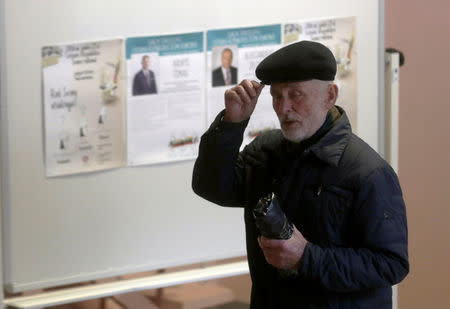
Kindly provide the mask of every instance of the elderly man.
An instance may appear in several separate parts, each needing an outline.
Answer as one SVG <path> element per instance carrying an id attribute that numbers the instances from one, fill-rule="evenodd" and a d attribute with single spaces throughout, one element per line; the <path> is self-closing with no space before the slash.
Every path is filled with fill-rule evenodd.
<path id="1" fill-rule="evenodd" d="M 395 172 L 370 146 L 353 134 L 345 110 L 335 105 L 339 89 L 333 82 L 336 72 L 336 62 L 330 50 L 321 44 L 308 41 L 303 41 L 282 48 L 265 58 L 256 69 L 256 74 L 263 84 L 246 80 L 225 92 L 225 110 L 221 112 L 201 139 L 199 155 L 194 168 L 192 185 L 195 192 L 206 199 L 223 206 L 244 207 L 248 258 L 252 281 L 251 308 L 392 308 L 392 286 L 402 280 L 409 271 L 407 248 L 407 231 L 405 207 L 400 186 Z M 285 215 L 293 225 L 293 231 L 289 239 L 273 239 L 264 237 L 255 222 L 254 209 L 261 198 L 271 193 L 276 196 Z M 247 123 L 254 109 L 264 85 L 269 85 L 273 101 L 273 108 L 279 119 L 281 130 L 273 130 L 259 136 L 240 153 L 239 150 Z"/>

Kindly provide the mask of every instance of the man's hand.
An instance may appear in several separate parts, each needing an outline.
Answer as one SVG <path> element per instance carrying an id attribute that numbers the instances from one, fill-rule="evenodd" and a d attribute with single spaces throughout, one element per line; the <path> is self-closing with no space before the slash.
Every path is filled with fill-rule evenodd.
<path id="1" fill-rule="evenodd" d="M 286 240 L 270 239 L 263 236 L 259 237 L 258 240 L 259 245 L 263 251 L 265 257 L 267 262 L 275 267 L 279 269 L 297 269 L 300 265 L 301 260 L 307 241 L 294 225 L 294 231 L 291 237 Z"/>
<path id="2" fill-rule="evenodd" d="M 228 89 L 225 93 L 225 104 L 226 112 L 224 118 L 225 121 L 230 122 L 241 122 L 249 118 L 253 112 L 257 102 L 259 96 L 261 92 L 264 87 L 264 85 L 257 82 L 244 79 L 240 84 L 232 88 Z"/>

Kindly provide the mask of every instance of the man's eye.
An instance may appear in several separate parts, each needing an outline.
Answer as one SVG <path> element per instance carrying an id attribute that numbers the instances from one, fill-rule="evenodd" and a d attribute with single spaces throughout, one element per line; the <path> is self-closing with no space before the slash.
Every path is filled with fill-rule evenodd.
<path id="1" fill-rule="evenodd" d="M 293 98 L 301 98 L 303 95 L 303 93 L 299 92 L 292 92 L 291 94 L 290 92 L 290 97 Z"/>

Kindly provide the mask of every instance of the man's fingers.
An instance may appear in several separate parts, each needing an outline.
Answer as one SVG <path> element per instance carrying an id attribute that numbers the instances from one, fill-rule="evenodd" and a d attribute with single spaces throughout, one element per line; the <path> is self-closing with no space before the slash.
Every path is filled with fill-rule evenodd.
<path id="1" fill-rule="evenodd" d="M 258 239 L 259 246 L 260 246 L 267 262 L 268 263 L 278 268 L 283 269 L 297 269 L 303 255 L 307 242 L 303 237 L 301 233 L 295 228 L 293 237 L 287 240 L 271 239 L 261 236 Z"/>
<path id="2" fill-rule="evenodd" d="M 262 91 L 265 86 L 264 84 L 260 84 L 259 88 L 257 88 L 257 96 L 259 96 L 260 95 Z"/>
<path id="3" fill-rule="evenodd" d="M 262 236 L 258 238 L 258 241 L 260 246 L 263 250 L 266 249 L 272 249 L 279 248 L 283 245 L 283 241 L 285 240 L 271 239 L 267 238 L 263 236 Z"/>
<path id="4" fill-rule="evenodd" d="M 268 263 L 276 267 L 277 267 L 280 259 L 280 251 L 274 247 L 268 246 L 267 247 L 267 243 L 271 244 L 270 240 L 262 236 L 258 238 L 258 242 L 262 250 L 266 260 Z"/>
<path id="5" fill-rule="evenodd" d="M 233 89 L 229 89 L 225 91 L 225 99 L 229 101 L 234 101 L 238 103 L 238 104 L 242 104 L 243 103 L 240 96 L 238 94 L 234 89 L 233 91 L 234 87 Z"/>
<path id="6" fill-rule="evenodd" d="M 247 79 L 244 79 L 240 84 L 246 91 L 251 98 L 255 97 L 257 94 L 257 93 L 256 89 L 251 81 Z"/>
<path id="7" fill-rule="evenodd" d="M 265 85 L 259 83 L 255 81 L 251 81 L 247 79 L 243 79 L 240 84 L 230 89 L 229 90 L 229 91 L 233 91 L 237 93 L 241 99 L 241 102 L 250 103 L 252 99 L 258 98 L 261 92 Z"/>
<path id="8" fill-rule="evenodd" d="M 244 120 L 249 118 L 253 112 L 260 92 L 262 87 L 259 83 L 255 83 L 258 88 L 254 88 L 253 82 L 249 80 L 243 80 L 240 84 L 236 86 L 225 91 L 225 105 L 227 112 L 224 119 L 229 122 L 240 122 Z"/>
<path id="9" fill-rule="evenodd" d="M 253 87 L 256 91 L 256 95 L 259 96 L 261 92 L 265 86 L 265 85 L 252 80 L 251 82 Z"/>
<path id="10" fill-rule="evenodd" d="M 263 250 L 266 249 L 271 248 L 270 244 L 270 242 L 271 244 L 270 239 L 267 238 L 263 236 L 260 236 L 258 239 L 258 240 L 260 246 Z"/>
<path id="11" fill-rule="evenodd" d="M 251 99 L 249 95 L 246 90 L 245 90 L 243 86 L 239 85 L 235 87 L 234 88 L 235 92 L 238 94 L 241 99 L 242 102 L 249 103 L 251 102 Z"/>

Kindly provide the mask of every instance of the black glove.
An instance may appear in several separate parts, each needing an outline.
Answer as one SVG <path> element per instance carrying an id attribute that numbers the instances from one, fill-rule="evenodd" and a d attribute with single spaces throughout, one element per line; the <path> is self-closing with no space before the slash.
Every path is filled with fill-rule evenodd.
<path id="1" fill-rule="evenodd" d="M 289 239 L 292 235 L 294 229 L 293 225 L 287 218 L 280 206 L 279 201 L 277 197 L 274 193 L 270 193 L 259 200 L 256 206 L 253 211 L 253 214 L 255 219 L 255 223 L 260 232 L 263 237 L 274 239 Z"/>

